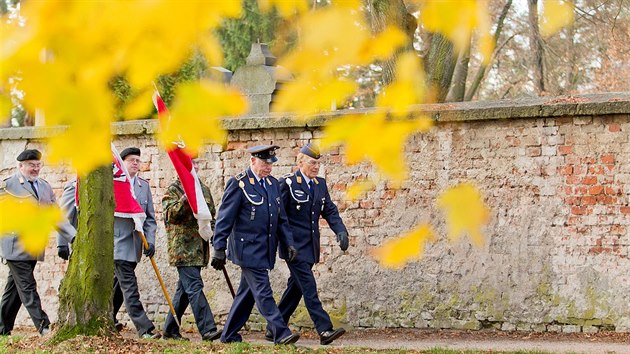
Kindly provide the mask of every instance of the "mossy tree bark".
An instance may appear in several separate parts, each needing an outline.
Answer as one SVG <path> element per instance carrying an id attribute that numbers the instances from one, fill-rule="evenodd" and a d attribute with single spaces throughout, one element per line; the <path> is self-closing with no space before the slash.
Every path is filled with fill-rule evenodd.
<path id="1" fill-rule="evenodd" d="M 114 272 L 113 253 L 114 215 L 114 198 L 113 194 L 112 167 L 103 165 L 79 180 L 79 193 L 80 209 L 78 221 L 78 233 L 72 245 L 73 251 L 65 277 L 61 285 L 58 323 L 60 327 L 55 338 L 61 340 L 78 335 L 98 335 L 105 334 L 113 330 L 112 309 L 111 297 Z"/>

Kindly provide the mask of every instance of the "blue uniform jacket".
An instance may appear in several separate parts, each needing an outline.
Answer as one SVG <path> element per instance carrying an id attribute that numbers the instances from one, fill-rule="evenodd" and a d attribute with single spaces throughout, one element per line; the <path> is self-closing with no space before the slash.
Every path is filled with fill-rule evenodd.
<path id="1" fill-rule="evenodd" d="M 340 232 L 348 232 L 339 214 L 337 206 L 331 200 L 325 179 L 317 177 L 313 179 L 314 193 L 313 199 L 310 195 L 309 188 L 300 170 L 294 174 L 290 174 L 280 179 L 280 188 L 284 205 L 294 239 L 294 245 L 298 252 L 297 259 L 311 264 L 318 263 L 320 258 L 320 238 L 319 221 L 320 215 L 326 220 L 329 226 L 336 234 Z M 280 256 L 283 260 L 287 258 L 286 250 L 280 249 Z"/>
<path id="2" fill-rule="evenodd" d="M 213 245 L 214 250 L 228 250 L 228 259 L 237 265 L 248 268 L 273 269 L 278 248 L 284 251 L 288 246 L 293 245 L 293 239 L 281 199 L 277 180 L 270 176 L 265 178 L 267 189 L 259 185 L 252 171 L 248 170 L 230 179 L 227 183 L 217 217 Z"/>

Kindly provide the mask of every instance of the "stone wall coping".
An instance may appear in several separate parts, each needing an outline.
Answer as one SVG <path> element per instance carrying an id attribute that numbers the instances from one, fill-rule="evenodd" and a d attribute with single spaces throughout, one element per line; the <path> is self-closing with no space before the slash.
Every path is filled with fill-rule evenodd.
<path id="1" fill-rule="evenodd" d="M 626 114 L 630 113 L 630 92 L 613 92 L 607 93 L 549 97 L 542 97 L 508 100 L 464 102 L 416 105 L 411 108 L 419 114 L 425 114 L 439 122 L 455 122 L 506 119 L 525 119 L 548 118 L 571 116 L 607 115 Z M 287 113 L 281 113 L 261 114 L 227 118 L 223 119 L 224 128 L 230 131 L 264 129 L 321 127 L 334 118 L 349 114 L 361 115 L 376 112 L 372 107 L 368 109 L 340 110 L 321 113 L 306 120 L 295 120 L 293 114 Z M 0 140 L 43 139 L 60 133 L 66 128 L 62 126 L 53 127 L 17 127 L 0 129 Z M 112 123 L 112 130 L 114 135 L 135 135 L 154 134 L 157 129 L 157 120 L 136 120 Z"/>

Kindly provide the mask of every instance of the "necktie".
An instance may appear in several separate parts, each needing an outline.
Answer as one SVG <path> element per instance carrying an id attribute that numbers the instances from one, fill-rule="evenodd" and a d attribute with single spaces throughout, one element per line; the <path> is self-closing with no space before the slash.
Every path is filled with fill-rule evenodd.
<path id="1" fill-rule="evenodd" d="M 260 184 L 262 188 L 266 190 L 266 186 L 265 185 L 264 180 L 262 177 L 259 181 Z"/>
<path id="2" fill-rule="evenodd" d="M 312 180 L 308 182 L 309 190 L 309 192 L 312 199 L 314 196 L 314 190 L 313 181 Z"/>
<path id="3" fill-rule="evenodd" d="M 33 181 L 29 181 L 31 180 L 28 181 L 31 186 L 31 187 L 33 190 L 37 199 L 39 199 L 38 193 Z"/>

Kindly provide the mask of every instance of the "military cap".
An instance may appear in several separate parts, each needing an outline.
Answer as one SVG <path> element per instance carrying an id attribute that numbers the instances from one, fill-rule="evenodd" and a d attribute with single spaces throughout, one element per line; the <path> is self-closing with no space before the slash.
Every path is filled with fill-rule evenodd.
<path id="1" fill-rule="evenodd" d="M 20 153 L 17 157 L 17 161 L 38 160 L 42 159 L 41 158 L 41 152 L 36 149 L 27 149 Z"/>
<path id="2" fill-rule="evenodd" d="M 135 155 L 140 156 L 141 154 L 141 152 L 139 148 L 135 147 L 129 147 L 122 150 L 122 152 L 120 154 L 121 159 L 123 160 L 129 155 Z"/>
<path id="3" fill-rule="evenodd" d="M 301 148 L 300 153 L 304 153 L 303 154 L 315 159 L 319 159 L 321 156 L 320 151 L 318 146 L 314 145 L 315 144 L 308 143 Z"/>
<path id="4" fill-rule="evenodd" d="M 276 145 L 259 145 L 249 148 L 247 151 L 253 156 L 265 161 L 269 163 L 273 163 L 277 161 L 277 157 L 275 155 L 275 150 L 280 147 Z"/>

